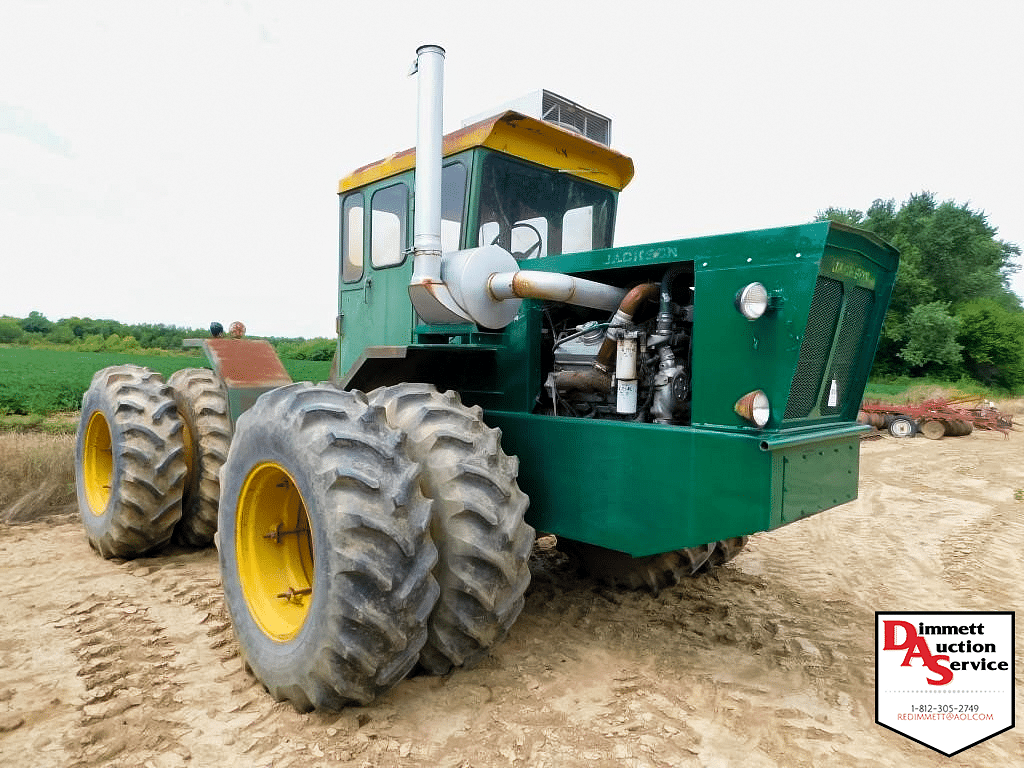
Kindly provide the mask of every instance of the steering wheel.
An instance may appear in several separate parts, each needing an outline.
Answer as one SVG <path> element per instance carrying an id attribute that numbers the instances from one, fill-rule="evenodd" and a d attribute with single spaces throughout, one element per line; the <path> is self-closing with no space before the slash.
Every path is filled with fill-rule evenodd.
<path id="1" fill-rule="evenodd" d="M 530 229 L 536 237 L 537 242 L 532 244 L 523 252 L 514 252 L 512 255 L 518 259 L 516 260 L 532 258 L 531 253 L 535 252 L 538 257 L 543 246 L 543 238 L 539 230 L 533 225 L 527 222 L 517 222 L 511 226 L 510 235 L 511 238 L 511 231 L 518 227 L 522 227 Z M 489 243 L 492 245 L 498 244 L 501 237 L 500 233 Z"/>
<path id="2" fill-rule="evenodd" d="M 522 252 L 516 252 L 512 255 L 518 259 L 528 259 L 540 255 L 543 247 L 543 238 L 539 230 L 534 225 L 524 221 L 520 221 L 512 225 L 512 231 L 520 227 L 530 229 L 536 238 L 536 243 L 532 244 Z"/>

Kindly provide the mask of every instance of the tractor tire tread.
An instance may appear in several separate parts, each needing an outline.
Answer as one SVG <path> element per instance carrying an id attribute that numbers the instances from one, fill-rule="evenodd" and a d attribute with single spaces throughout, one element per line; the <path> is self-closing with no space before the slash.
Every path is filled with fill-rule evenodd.
<path id="1" fill-rule="evenodd" d="M 212 542 L 217 529 L 218 509 L 220 494 L 220 472 L 226 460 L 231 441 L 232 429 L 226 392 L 222 383 L 213 371 L 205 368 L 186 368 L 173 373 L 168 382 L 172 388 L 179 415 L 185 422 L 192 440 L 192 462 L 186 484 L 183 503 L 182 517 L 175 531 L 176 538 L 183 543 L 195 547 L 206 547 Z"/>
<path id="2" fill-rule="evenodd" d="M 530 582 L 529 558 L 535 536 L 533 528 L 524 521 L 529 499 L 517 485 L 518 460 L 502 452 L 500 430 L 486 427 L 480 407 L 465 407 L 456 391 L 439 392 L 432 385 L 407 383 L 379 389 L 369 393 L 370 402 L 384 408 L 390 425 L 406 433 L 410 455 L 421 464 L 423 488 L 434 503 L 431 531 L 440 556 L 435 572 L 442 594 L 430 617 L 428 640 L 420 655 L 420 665 L 433 674 L 446 674 L 454 668 L 474 666 L 505 637 L 523 609 L 525 592 Z"/>
<path id="3" fill-rule="evenodd" d="M 582 571 L 613 588 L 638 590 L 646 589 L 657 595 L 662 589 L 677 585 L 684 579 L 732 560 L 746 544 L 748 537 L 744 536 L 722 540 L 696 547 L 686 548 L 648 556 L 634 557 L 622 552 L 571 540 L 559 539 L 559 548 L 575 561 Z"/>
<path id="4" fill-rule="evenodd" d="M 177 414 L 170 387 L 160 374 L 140 366 L 127 364 L 104 368 L 94 374 L 90 386 L 83 396 L 81 418 L 76 441 L 76 483 L 79 509 L 90 545 L 105 558 L 134 558 L 159 548 L 169 541 L 180 518 L 186 470 L 182 437 L 182 423 Z M 97 410 L 103 413 L 110 430 L 113 469 L 108 503 L 104 511 L 94 514 L 87 501 L 83 471 L 86 427 Z"/>
<path id="5" fill-rule="evenodd" d="M 402 680 L 414 666 L 427 639 L 427 619 L 439 596 L 433 570 L 438 556 L 429 532 L 431 505 L 419 489 L 419 466 L 407 456 L 403 436 L 387 425 L 382 409 L 370 406 L 363 394 L 300 381 L 265 394 L 239 419 L 222 474 L 223 498 L 219 517 L 221 570 L 228 607 L 246 665 L 277 700 L 289 700 L 298 711 L 317 709 L 337 710 L 349 704 L 367 704 Z M 303 492 L 315 548 L 314 583 L 310 611 L 297 637 L 286 643 L 277 642 L 262 631 L 252 618 L 238 574 L 235 520 L 240 489 L 253 468 L 266 460 L 281 462 Z"/>

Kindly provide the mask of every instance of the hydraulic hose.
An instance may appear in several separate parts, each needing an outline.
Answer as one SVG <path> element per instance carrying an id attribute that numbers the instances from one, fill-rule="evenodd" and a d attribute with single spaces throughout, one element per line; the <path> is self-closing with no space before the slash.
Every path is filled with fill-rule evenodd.
<path id="1" fill-rule="evenodd" d="M 666 337 L 671 334 L 672 326 L 672 313 L 671 309 L 672 297 L 671 289 L 673 281 L 687 269 L 681 264 L 677 264 L 666 272 L 662 279 L 660 289 L 660 302 L 655 337 Z"/>
<path id="2" fill-rule="evenodd" d="M 610 371 L 615 355 L 616 347 L 615 329 L 631 322 L 634 315 L 644 301 L 649 299 L 653 299 L 658 290 L 658 284 L 651 282 L 638 285 L 631 289 L 622 300 L 613 317 L 606 334 L 595 363 L 595 368 L 604 371 Z"/>

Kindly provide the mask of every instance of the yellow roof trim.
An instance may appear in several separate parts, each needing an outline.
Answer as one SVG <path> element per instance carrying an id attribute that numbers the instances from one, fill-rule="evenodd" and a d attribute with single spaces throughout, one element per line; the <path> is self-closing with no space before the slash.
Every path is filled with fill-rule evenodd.
<path id="1" fill-rule="evenodd" d="M 445 157 L 476 147 L 485 147 L 551 168 L 558 169 L 600 185 L 620 190 L 630 182 L 634 173 L 632 160 L 626 156 L 580 135 L 569 132 L 552 124 L 511 111 L 463 128 L 444 137 L 442 152 Z M 339 182 L 339 194 L 413 169 L 415 164 L 415 149 L 409 149 L 357 169 Z"/>

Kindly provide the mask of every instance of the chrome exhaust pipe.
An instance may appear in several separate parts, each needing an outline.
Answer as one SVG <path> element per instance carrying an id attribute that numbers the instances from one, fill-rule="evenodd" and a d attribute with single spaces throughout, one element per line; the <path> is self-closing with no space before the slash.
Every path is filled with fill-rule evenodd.
<path id="1" fill-rule="evenodd" d="M 418 74 L 418 107 L 415 176 L 414 253 L 418 259 L 416 267 L 425 267 L 423 274 L 435 277 L 440 282 L 441 231 L 441 170 L 442 158 L 444 49 L 435 45 L 424 45 L 417 49 L 416 70 Z"/>
<path id="2" fill-rule="evenodd" d="M 443 83 L 445 50 L 438 45 L 425 45 L 418 48 L 413 73 L 418 73 L 418 104 L 414 199 L 415 205 L 413 251 L 413 273 L 409 286 L 410 299 L 421 318 L 428 323 L 460 323 L 470 319 L 453 299 L 442 279 L 441 212 L 442 201 L 441 190 L 443 129 Z"/>

